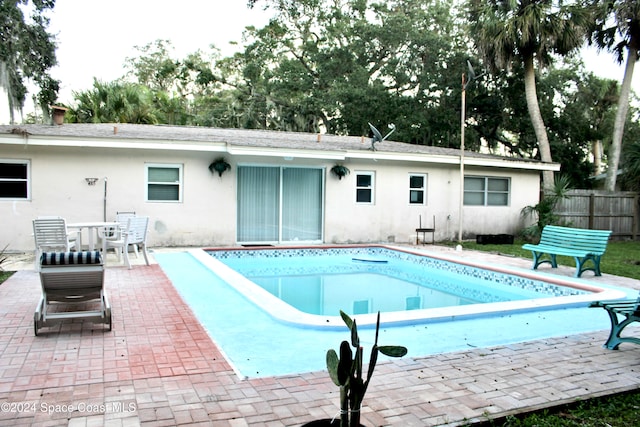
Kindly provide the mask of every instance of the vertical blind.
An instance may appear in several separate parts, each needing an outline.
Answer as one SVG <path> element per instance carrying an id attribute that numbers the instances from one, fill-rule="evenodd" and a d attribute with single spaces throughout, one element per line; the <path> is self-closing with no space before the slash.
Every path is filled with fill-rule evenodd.
<path id="1" fill-rule="evenodd" d="M 321 240 L 322 208 L 322 171 L 318 169 L 286 168 L 283 172 L 282 228 L 282 241 L 300 241 Z"/>
<path id="2" fill-rule="evenodd" d="M 238 241 L 242 242 L 255 241 L 278 241 L 279 209 L 279 168 L 273 167 L 238 167 L 238 216 L 237 221 Z"/>
<path id="3" fill-rule="evenodd" d="M 321 240 L 322 228 L 322 169 L 289 168 L 258 166 L 239 166 L 238 171 L 238 198 L 237 237 L 239 242 L 265 242 Z"/>

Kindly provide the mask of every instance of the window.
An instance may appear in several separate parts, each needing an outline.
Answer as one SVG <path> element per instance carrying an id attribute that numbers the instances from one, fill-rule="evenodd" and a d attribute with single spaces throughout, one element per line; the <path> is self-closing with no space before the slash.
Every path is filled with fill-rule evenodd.
<path id="1" fill-rule="evenodd" d="M 172 165 L 146 164 L 147 178 L 147 201 L 182 202 L 182 165 Z"/>
<path id="2" fill-rule="evenodd" d="M 425 174 L 409 174 L 409 204 L 426 205 L 426 186 L 427 178 Z"/>
<path id="3" fill-rule="evenodd" d="M 29 199 L 29 183 L 30 165 L 28 161 L 22 160 L 0 160 L 0 199 Z"/>
<path id="4" fill-rule="evenodd" d="M 356 175 L 356 203 L 371 204 L 373 203 L 374 179 L 374 172 L 358 172 Z"/>
<path id="5" fill-rule="evenodd" d="M 509 202 L 510 182 L 509 178 L 477 177 L 468 176 L 464 178 L 464 205 L 473 206 L 507 206 Z"/>

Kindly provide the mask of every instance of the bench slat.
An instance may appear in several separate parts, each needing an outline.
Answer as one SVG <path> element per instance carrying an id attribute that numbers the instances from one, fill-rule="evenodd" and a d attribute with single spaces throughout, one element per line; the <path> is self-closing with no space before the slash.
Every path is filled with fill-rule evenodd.
<path id="1" fill-rule="evenodd" d="M 584 271 L 593 270 L 596 276 L 600 276 L 600 258 L 605 253 L 611 231 L 607 230 L 592 230 L 548 225 L 543 228 L 539 244 L 525 244 L 521 248 L 532 251 L 534 259 L 533 270 L 543 263 L 550 263 L 553 268 L 557 268 L 556 255 L 575 257 L 576 262 L 576 270 L 575 277 L 579 277 Z M 585 267 L 587 263 L 593 264 L 593 267 Z"/>

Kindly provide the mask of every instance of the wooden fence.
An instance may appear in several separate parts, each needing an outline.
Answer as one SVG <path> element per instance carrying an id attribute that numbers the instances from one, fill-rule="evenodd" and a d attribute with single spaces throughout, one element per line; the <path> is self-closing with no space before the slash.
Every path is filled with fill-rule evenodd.
<path id="1" fill-rule="evenodd" d="M 637 239 L 639 232 L 638 228 L 639 220 L 639 194 L 634 192 L 609 192 L 594 190 L 570 190 L 568 199 L 561 200 L 556 207 L 555 213 L 561 218 L 561 223 L 571 227 L 608 230 L 612 230 L 612 240 L 622 240 Z"/>

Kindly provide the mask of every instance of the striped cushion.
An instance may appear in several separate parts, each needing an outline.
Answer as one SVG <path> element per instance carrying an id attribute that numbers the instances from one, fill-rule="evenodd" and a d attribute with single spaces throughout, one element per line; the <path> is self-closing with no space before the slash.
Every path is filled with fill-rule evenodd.
<path id="1" fill-rule="evenodd" d="M 46 252 L 42 254 L 40 261 L 41 265 L 59 265 L 82 264 L 102 264 L 102 259 L 100 251 L 82 251 L 80 252 Z"/>

